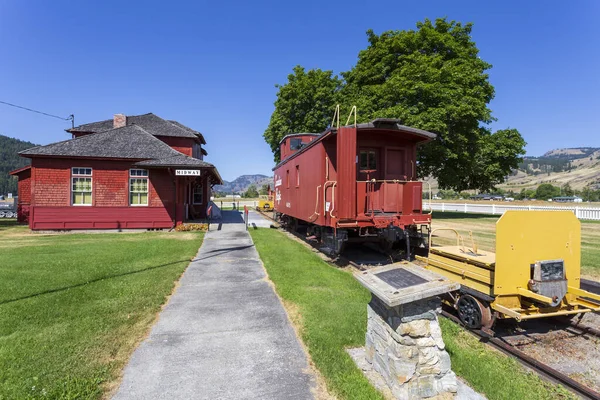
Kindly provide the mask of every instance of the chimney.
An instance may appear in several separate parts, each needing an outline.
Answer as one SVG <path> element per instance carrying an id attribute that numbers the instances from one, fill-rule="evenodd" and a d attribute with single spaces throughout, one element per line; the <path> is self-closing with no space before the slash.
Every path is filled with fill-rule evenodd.
<path id="1" fill-rule="evenodd" d="M 114 114 L 113 121 L 113 128 L 120 128 L 126 126 L 127 122 L 127 118 L 126 115 L 122 114 Z"/>

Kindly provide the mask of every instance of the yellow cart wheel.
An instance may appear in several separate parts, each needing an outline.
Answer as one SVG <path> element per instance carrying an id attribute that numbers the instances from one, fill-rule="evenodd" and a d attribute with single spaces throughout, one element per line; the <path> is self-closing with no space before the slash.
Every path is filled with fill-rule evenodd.
<path id="1" fill-rule="evenodd" d="M 471 329 L 479 329 L 482 327 L 490 328 L 493 323 L 492 314 L 490 307 L 482 303 L 481 301 L 470 295 L 467 294 L 461 295 L 457 303 L 457 308 L 460 320 L 467 327 Z"/>

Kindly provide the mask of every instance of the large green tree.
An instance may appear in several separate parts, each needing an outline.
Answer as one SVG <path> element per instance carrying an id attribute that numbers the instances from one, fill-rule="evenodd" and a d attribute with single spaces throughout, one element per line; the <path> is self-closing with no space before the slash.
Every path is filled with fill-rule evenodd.
<path id="1" fill-rule="evenodd" d="M 502 181 L 512 168 L 517 168 L 520 156 L 524 154 L 524 141 L 516 129 L 501 130 L 494 133 L 486 126 L 494 120 L 488 105 L 494 96 L 494 88 L 489 81 L 487 72 L 492 66 L 479 57 L 479 51 L 471 37 L 472 25 L 438 18 L 435 22 L 428 20 L 417 23 L 417 30 L 390 31 L 377 35 L 372 31 L 367 31 L 369 46 L 360 52 L 358 62 L 352 70 L 342 74 L 346 81 L 342 94 L 343 99 L 357 105 L 360 122 L 383 117 L 400 119 L 404 124 L 438 133 L 438 138 L 419 150 L 419 171 L 421 176 L 436 176 L 441 188 L 451 188 L 458 191 L 469 189 L 489 190 Z"/>
<path id="2" fill-rule="evenodd" d="M 18 152 L 35 146 L 35 144 L 17 139 L 11 138 L 6 136 L 0 135 L 0 195 L 5 195 L 12 192 L 14 196 L 17 196 L 17 179 L 14 177 L 9 175 L 9 172 L 29 164 L 30 160 L 19 156 Z"/>
<path id="3" fill-rule="evenodd" d="M 541 200 L 547 200 L 551 198 L 560 196 L 561 191 L 559 187 L 556 187 L 551 184 L 547 183 L 546 183 L 539 185 L 535 193 L 536 199 Z"/>
<path id="4" fill-rule="evenodd" d="M 259 195 L 259 193 L 255 184 L 251 184 L 247 189 L 243 196 L 246 198 L 257 198 Z"/>
<path id="5" fill-rule="evenodd" d="M 292 74 L 288 74 L 288 82 L 283 85 L 275 85 L 278 89 L 277 98 L 275 102 L 275 109 L 271 117 L 268 127 L 263 135 L 265 139 L 270 146 L 274 154 L 275 162 L 279 161 L 279 143 L 282 138 L 289 133 L 311 132 L 321 133 L 331 121 L 336 102 L 336 97 L 341 85 L 341 80 L 330 71 L 325 71 L 318 69 L 313 69 L 306 71 L 302 66 L 295 66 Z"/>
<path id="6" fill-rule="evenodd" d="M 377 35 L 371 30 L 367 32 L 369 46 L 360 52 L 356 66 L 342 75 L 345 81 L 341 82 L 329 71 L 312 70 L 306 73 L 302 67 L 296 67 L 287 84 L 280 86 L 271 121 L 264 136 L 278 158 L 278 142 L 287 132 L 322 131 L 331 120 L 337 98 L 342 105 L 342 114 L 346 114 L 352 105 L 357 105 L 359 123 L 378 118 L 397 118 L 407 125 L 438 133 L 438 138 L 418 150 L 420 176 L 435 176 L 441 188 L 459 191 L 471 189 L 490 190 L 515 168 L 524 152 L 525 142 L 516 128 L 492 132 L 489 125 L 494 119 L 488 106 L 495 94 L 487 73 L 492 66 L 480 58 L 478 49 L 471 36 L 472 25 L 438 18 L 435 22 L 428 20 L 418 23 L 416 30 L 390 31 Z"/>

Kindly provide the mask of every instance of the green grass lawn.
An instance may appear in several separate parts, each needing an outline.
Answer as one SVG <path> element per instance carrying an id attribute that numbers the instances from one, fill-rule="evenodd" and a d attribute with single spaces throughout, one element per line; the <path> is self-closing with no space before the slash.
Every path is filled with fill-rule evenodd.
<path id="1" fill-rule="evenodd" d="M 293 309 L 293 320 L 299 325 L 299 331 L 314 363 L 323 376 L 330 391 L 342 399 L 382 399 L 381 395 L 370 385 L 345 351 L 349 347 L 364 346 L 366 327 L 366 306 L 370 299 L 368 291 L 358 284 L 349 271 L 335 268 L 324 262 L 302 244 L 288 238 L 282 232 L 271 229 L 250 230 L 254 242 L 270 278 L 274 282 L 276 290 L 289 309 Z M 540 399 L 569 398 L 566 392 L 544 382 L 537 376 L 526 372 L 516 361 L 486 347 L 475 338 L 457 326 L 442 319 L 441 324 L 446 344 L 453 363 L 453 369 L 477 390 L 485 394 L 490 400 L 501 399 Z"/>
<path id="2" fill-rule="evenodd" d="M 492 216 L 481 214 L 469 214 L 453 212 L 434 212 L 432 218 L 432 228 L 451 227 L 457 229 L 463 236 L 467 245 L 471 242 L 468 236 L 468 232 L 472 231 L 477 244 L 482 250 L 495 251 L 495 224 L 500 216 Z M 596 221 L 581 221 L 581 272 L 584 277 L 597 280 L 600 279 L 600 222 Z M 434 243 L 445 244 L 455 243 L 454 239 L 450 240 L 450 237 L 455 238 L 451 233 L 442 231 L 439 238 L 434 238 Z"/>
<path id="3" fill-rule="evenodd" d="M 64 234 L 52 235 L 30 234 L 26 227 L 14 226 L 14 222 L 2 221 L 0 225 L 0 399 L 51 398 L 77 399 L 98 398 L 114 388 L 120 372 L 137 344 L 142 340 L 176 282 L 201 245 L 202 233 L 165 233 L 159 232 L 104 234 Z"/>

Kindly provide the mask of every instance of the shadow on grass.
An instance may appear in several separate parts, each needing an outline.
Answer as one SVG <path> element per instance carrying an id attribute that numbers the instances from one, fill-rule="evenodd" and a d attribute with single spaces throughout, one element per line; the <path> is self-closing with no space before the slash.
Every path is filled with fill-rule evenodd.
<path id="1" fill-rule="evenodd" d="M 185 262 L 190 262 L 189 258 L 184 260 L 181 260 L 156 266 L 148 267 L 143 269 L 121 273 L 94 279 L 84 282 L 63 287 L 48 290 L 37 293 L 2 301 L 0 301 L 0 305 L 2 305 L 36 297 L 47 294 L 60 292 L 67 290 L 84 286 L 101 281 L 135 274 L 145 272 L 156 269 L 162 268 L 173 265 Z"/>
<path id="2" fill-rule="evenodd" d="M 19 226 L 16 219 L 7 219 L 1 218 L 0 221 L 0 230 L 4 230 L 4 229 L 12 227 Z"/>
<path id="3" fill-rule="evenodd" d="M 485 214 L 467 213 L 447 211 L 445 212 L 438 211 L 434 211 L 431 217 L 435 220 L 452 219 L 474 219 L 499 218 L 498 215 Z"/>

